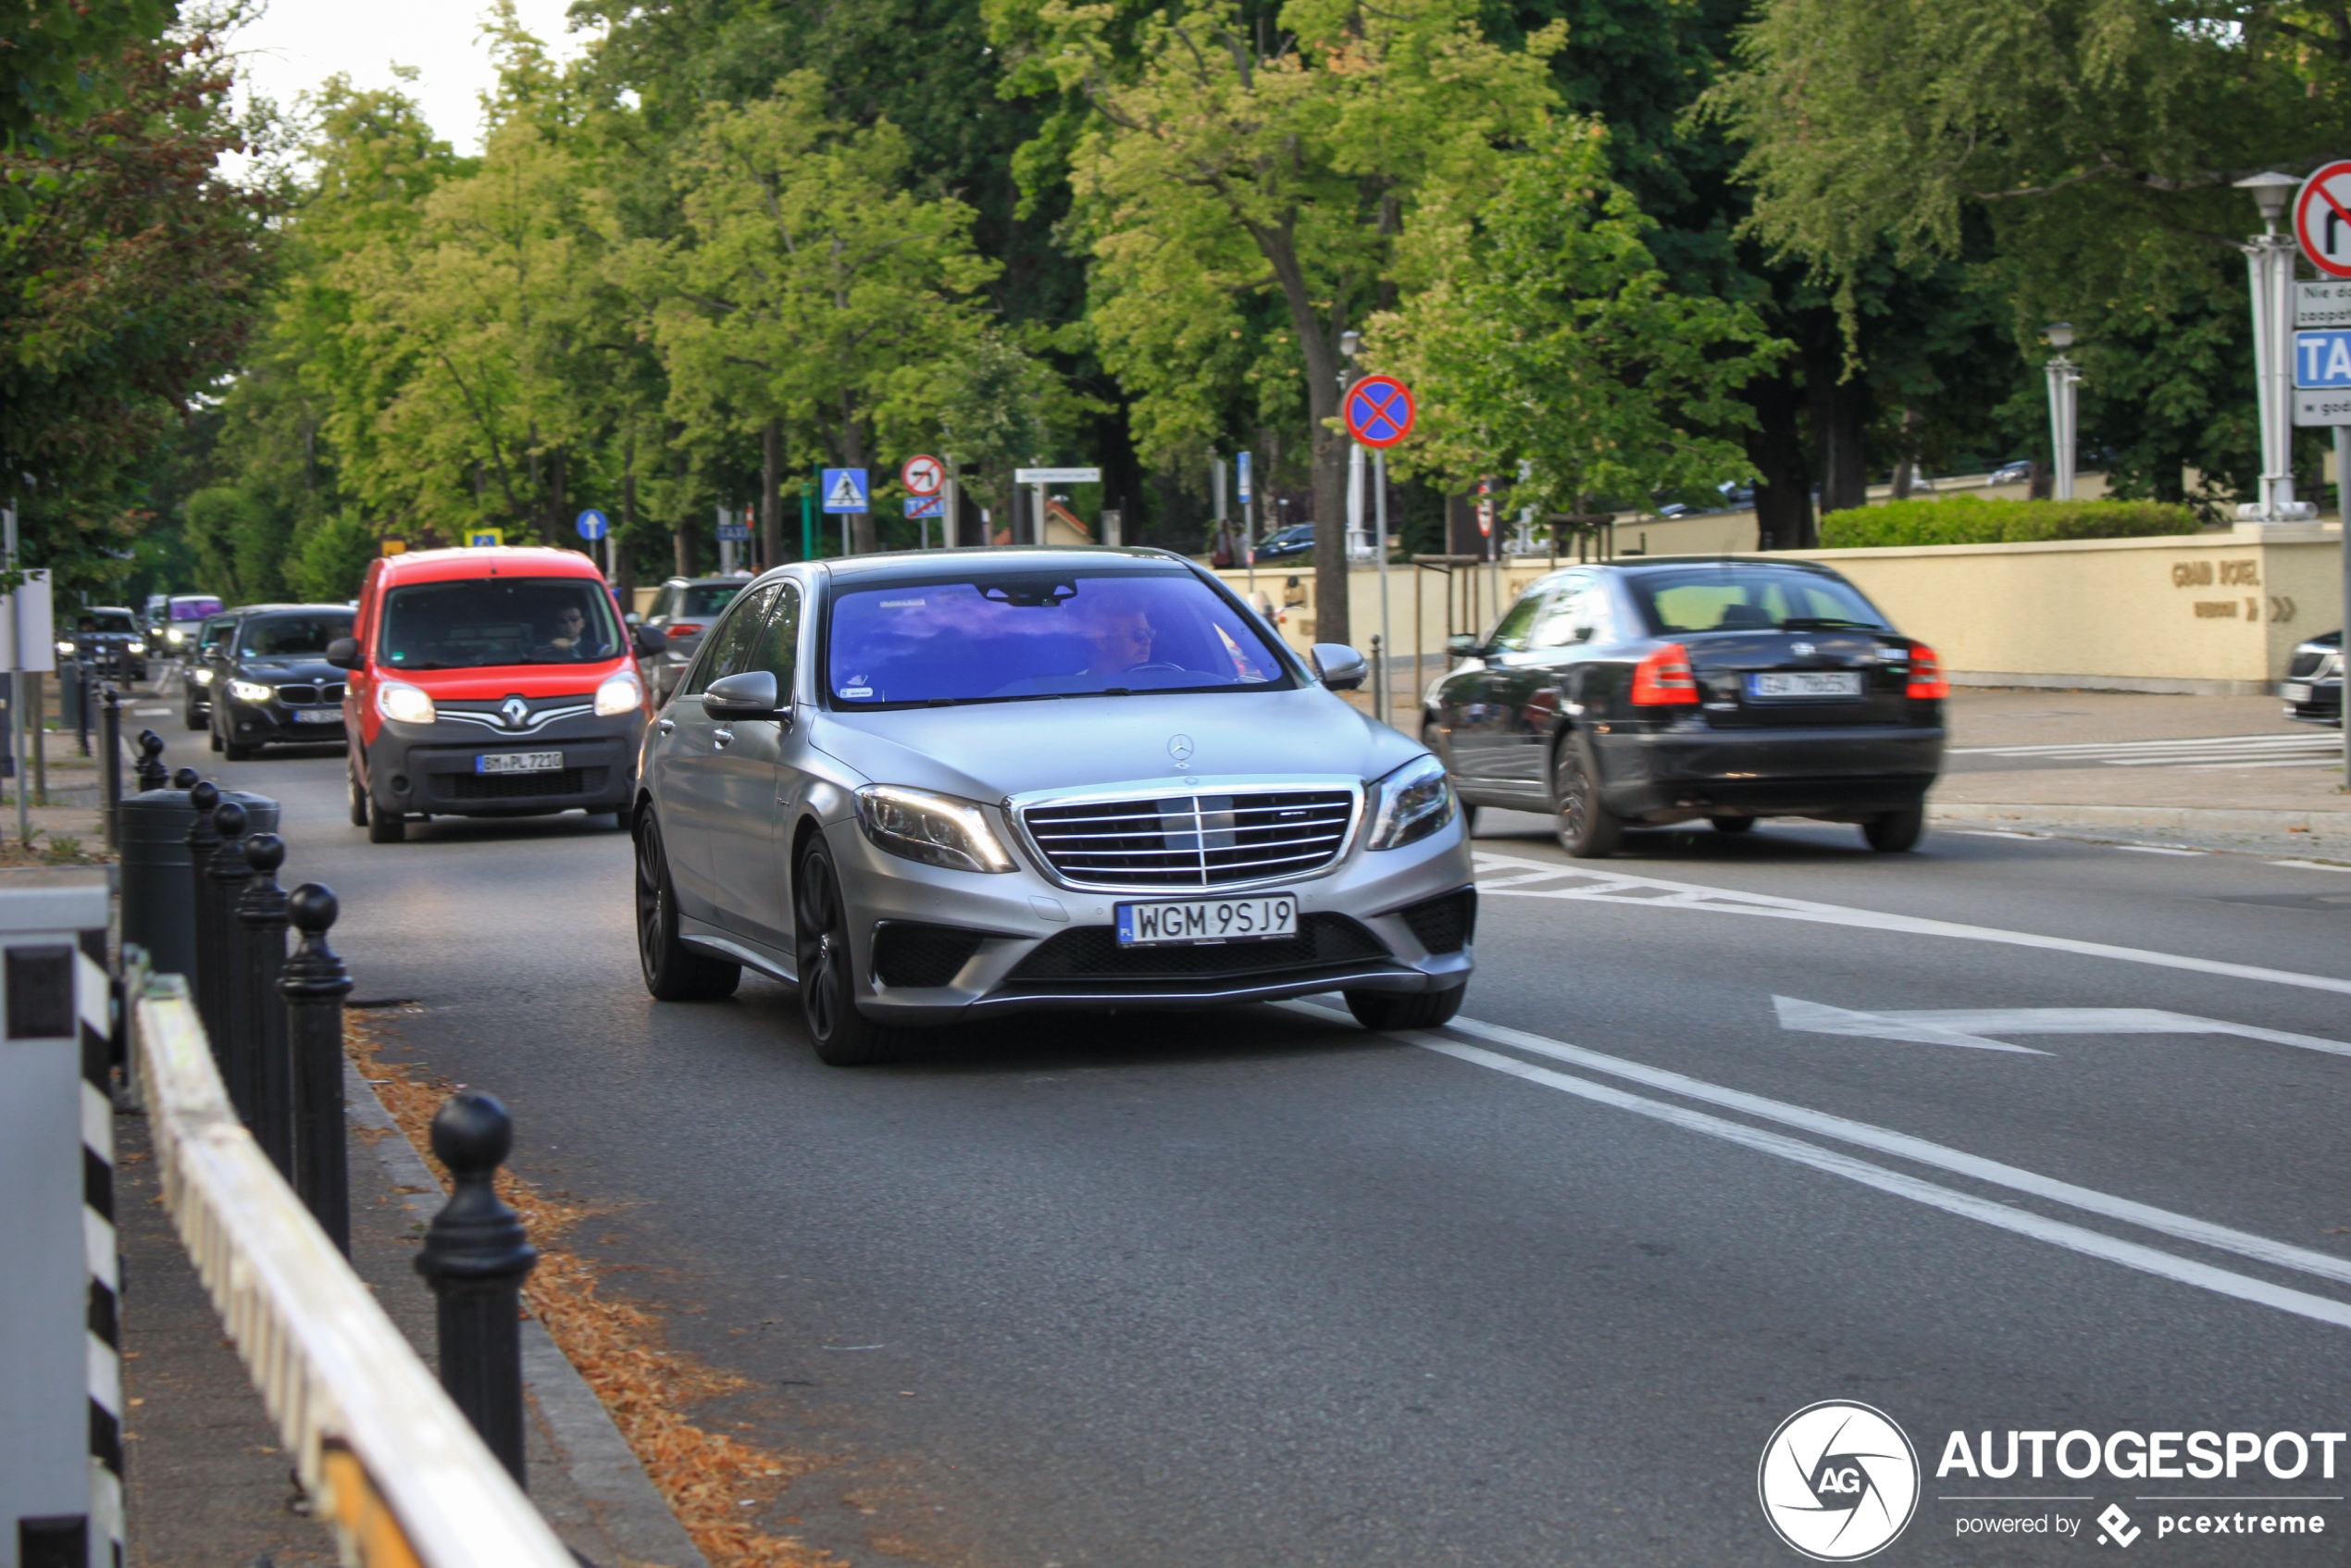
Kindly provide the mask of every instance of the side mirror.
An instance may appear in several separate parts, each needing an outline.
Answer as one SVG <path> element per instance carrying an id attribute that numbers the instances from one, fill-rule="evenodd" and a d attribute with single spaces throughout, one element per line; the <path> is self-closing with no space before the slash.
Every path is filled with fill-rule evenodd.
<path id="1" fill-rule="evenodd" d="M 342 637 L 330 641 L 327 646 L 324 656 L 327 663 L 337 667 L 355 670 L 360 664 L 359 647 L 355 638 Z"/>
<path id="2" fill-rule="evenodd" d="M 1481 656 L 1482 645 L 1477 636 L 1467 634 L 1457 634 L 1448 638 L 1446 644 L 1447 653 L 1457 658 L 1472 658 Z"/>
<path id="3" fill-rule="evenodd" d="M 1366 675 L 1366 663 L 1362 654 L 1345 644 L 1317 643 L 1312 647 L 1310 656 L 1313 668 L 1325 686 L 1333 691 L 1351 691 L 1362 686 Z"/>
<path id="4" fill-rule="evenodd" d="M 724 721 L 776 718 L 780 705 L 777 679 L 772 670 L 744 671 L 712 682 L 700 697 L 705 713 L 714 719 Z"/>
<path id="5" fill-rule="evenodd" d="M 659 626 L 637 625 L 632 633 L 639 653 L 648 656 L 661 656 L 665 653 L 667 645 L 666 630 Z"/>

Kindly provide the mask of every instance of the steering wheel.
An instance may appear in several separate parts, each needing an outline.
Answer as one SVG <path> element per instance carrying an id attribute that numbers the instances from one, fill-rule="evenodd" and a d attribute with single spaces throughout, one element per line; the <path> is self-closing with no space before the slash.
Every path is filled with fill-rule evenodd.
<path id="1" fill-rule="evenodd" d="M 1126 673 L 1162 672 L 1188 673 L 1181 665 L 1165 661 L 1153 661 L 1131 666 Z"/>

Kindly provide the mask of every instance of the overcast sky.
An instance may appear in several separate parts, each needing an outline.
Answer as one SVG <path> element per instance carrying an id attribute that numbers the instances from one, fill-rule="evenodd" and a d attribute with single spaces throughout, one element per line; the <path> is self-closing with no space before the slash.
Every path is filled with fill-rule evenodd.
<path id="1" fill-rule="evenodd" d="M 232 39 L 256 91 L 290 107 L 297 95 L 342 71 L 360 89 L 394 86 L 393 65 L 413 66 L 422 74 L 407 91 L 420 102 L 429 125 L 462 154 L 479 150 L 479 94 L 493 85 L 494 74 L 486 47 L 478 35 L 490 7 L 488 0 L 402 0 L 360 6 L 348 0 L 269 0 L 265 13 Z M 577 52 L 578 40 L 564 28 L 567 0 L 516 0 L 520 19 L 559 58 Z"/>

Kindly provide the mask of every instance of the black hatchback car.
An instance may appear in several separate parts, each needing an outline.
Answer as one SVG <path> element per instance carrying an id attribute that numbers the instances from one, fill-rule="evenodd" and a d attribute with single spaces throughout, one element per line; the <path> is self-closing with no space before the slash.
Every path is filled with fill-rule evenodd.
<path id="1" fill-rule="evenodd" d="M 2297 645 L 2280 691 L 2286 703 L 2285 716 L 2302 722 L 2339 727 L 2343 723 L 2345 676 L 2344 633 L 2337 631 L 2314 637 Z"/>
<path id="2" fill-rule="evenodd" d="M 1562 846 L 1580 858 L 1613 853 L 1625 828 L 1708 820 L 1722 832 L 1747 831 L 1761 817 L 1797 816 L 1858 824 L 1874 850 L 1907 851 L 1922 833 L 1924 797 L 1942 765 L 1945 683 L 1934 651 L 1898 633 L 1859 590 L 1829 567 L 1787 559 L 1660 558 L 1572 567 L 1538 579 L 1485 638 L 1457 637 L 1449 647 L 1462 662 L 1429 688 L 1423 739 L 1444 759 L 1464 803 L 1551 813 Z"/>
<path id="3" fill-rule="evenodd" d="M 233 629 L 206 666 L 213 673 L 208 688 L 212 748 L 232 761 L 248 760 L 266 744 L 342 742 L 345 738 L 342 706 L 346 674 L 324 659 L 329 642 L 351 636 L 355 612 L 348 605 L 258 605 L 239 611 Z"/>

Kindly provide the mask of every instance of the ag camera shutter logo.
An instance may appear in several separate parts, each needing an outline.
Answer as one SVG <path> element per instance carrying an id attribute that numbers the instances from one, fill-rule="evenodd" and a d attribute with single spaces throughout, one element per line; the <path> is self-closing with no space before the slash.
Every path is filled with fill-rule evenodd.
<path id="1" fill-rule="evenodd" d="M 1921 1471 L 1915 1450 L 1900 1427 L 1881 1412 L 1864 1404 L 1831 1400 L 1810 1405 L 1784 1420 L 1765 1446 L 1758 1472 L 1759 1496 L 1766 1520 L 1787 1546 L 1816 1562 L 1850 1562 L 1872 1556 L 1898 1537 L 1912 1517 L 1919 1498 Z"/>

